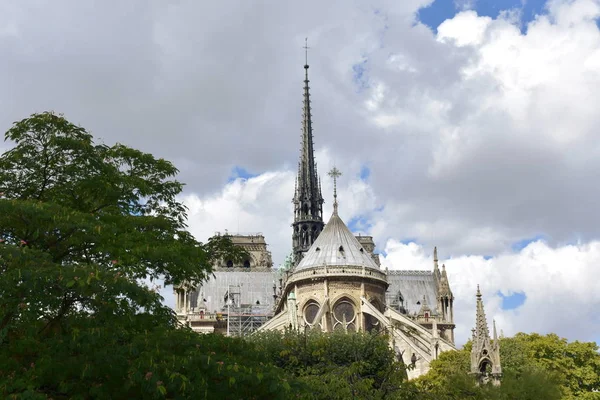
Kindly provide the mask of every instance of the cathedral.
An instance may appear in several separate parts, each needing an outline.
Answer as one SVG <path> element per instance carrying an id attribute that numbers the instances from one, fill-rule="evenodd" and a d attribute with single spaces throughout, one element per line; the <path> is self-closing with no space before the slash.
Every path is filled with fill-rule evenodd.
<path id="1" fill-rule="evenodd" d="M 454 350 L 454 298 L 444 265 L 438 266 L 437 248 L 433 250 L 432 269 L 428 271 L 420 270 L 385 270 L 381 268 L 373 237 L 353 234 L 343 220 L 343 204 L 338 204 L 336 184 L 341 172 L 334 168 L 328 174 L 334 181 L 333 212 L 325 224 L 323 214 L 323 197 L 314 154 L 311 107 L 308 75 L 309 67 L 307 63 L 304 67 L 302 134 L 300 156 L 293 198 L 294 212 L 291 233 L 292 251 L 281 268 L 274 268 L 265 238 L 261 233 L 243 234 L 224 233 L 234 242 L 248 251 L 250 257 L 239 266 L 228 260 L 220 260 L 214 267 L 212 277 L 198 287 L 176 287 L 176 312 L 180 321 L 198 332 L 212 332 L 242 336 L 258 330 L 315 329 L 326 332 L 340 330 L 345 332 L 383 330 L 390 335 L 390 344 L 399 357 L 407 366 L 409 379 L 428 372 L 430 362 L 444 351 Z M 482 342 L 481 351 L 493 352 L 489 340 Z"/>

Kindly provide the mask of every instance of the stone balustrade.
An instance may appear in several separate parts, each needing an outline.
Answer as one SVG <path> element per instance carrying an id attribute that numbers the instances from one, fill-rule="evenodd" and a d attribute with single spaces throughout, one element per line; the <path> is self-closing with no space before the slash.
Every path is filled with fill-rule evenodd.
<path id="1" fill-rule="evenodd" d="M 387 282 L 387 277 L 384 272 L 361 266 L 341 266 L 329 267 L 323 266 L 321 267 L 314 267 L 295 272 L 289 277 L 288 284 L 294 282 L 309 279 L 334 277 L 347 276 L 345 277 L 354 276 L 358 276 L 381 281 Z"/>

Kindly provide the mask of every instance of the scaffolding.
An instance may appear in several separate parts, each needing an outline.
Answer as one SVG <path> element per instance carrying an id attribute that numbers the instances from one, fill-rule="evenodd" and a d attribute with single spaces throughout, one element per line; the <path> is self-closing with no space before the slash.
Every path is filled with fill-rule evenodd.
<path id="1" fill-rule="evenodd" d="M 273 316 L 272 307 L 241 303 L 241 285 L 228 285 L 227 314 L 227 335 L 241 337 L 249 335 L 257 330 Z"/>

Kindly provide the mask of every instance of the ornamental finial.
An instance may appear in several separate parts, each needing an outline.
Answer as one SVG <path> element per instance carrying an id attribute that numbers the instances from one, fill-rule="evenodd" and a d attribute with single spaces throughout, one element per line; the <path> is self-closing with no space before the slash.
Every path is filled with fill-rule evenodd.
<path id="1" fill-rule="evenodd" d="M 302 47 L 305 49 L 305 68 L 308 68 L 308 63 L 307 59 L 308 49 L 311 47 L 308 47 L 307 42 L 308 38 L 305 38 L 305 46 Z"/>
<path id="2" fill-rule="evenodd" d="M 334 166 L 332 170 L 330 171 L 329 171 L 328 175 L 333 178 L 334 184 L 334 214 L 338 215 L 337 214 L 338 209 L 337 194 L 337 178 L 343 174 Z"/>

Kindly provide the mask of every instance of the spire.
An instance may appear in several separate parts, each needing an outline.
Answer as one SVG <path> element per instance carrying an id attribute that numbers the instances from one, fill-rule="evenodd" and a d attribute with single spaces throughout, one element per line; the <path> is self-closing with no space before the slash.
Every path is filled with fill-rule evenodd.
<path id="1" fill-rule="evenodd" d="M 485 315 L 481 292 L 480 291 L 479 284 L 477 287 L 477 292 L 476 296 L 477 300 L 476 305 L 476 328 L 478 341 L 481 341 L 482 345 L 484 341 L 489 341 L 489 334 L 486 317 Z"/>
<path id="2" fill-rule="evenodd" d="M 337 178 L 341 176 L 343 174 L 334 166 L 332 170 L 328 173 L 329 176 L 333 178 L 334 184 L 334 204 L 333 202 L 334 209 L 334 213 L 336 216 L 338 212 L 337 191 Z"/>
<path id="3" fill-rule="evenodd" d="M 308 47 L 307 42 L 308 38 L 305 38 L 305 46 L 303 47 L 305 50 L 305 68 L 308 69 L 308 59 L 307 61 L 308 55 L 308 49 L 311 47 Z"/>
<path id="4" fill-rule="evenodd" d="M 305 190 L 307 190 L 312 194 L 316 194 L 318 190 L 318 180 L 314 155 L 314 146 L 312 128 L 312 119 L 310 103 L 310 97 L 308 71 L 309 67 L 307 60 L 308 45 L 304 45 L 305 51 L 306 62 L 304 66 L 305 72 L 303 106 L 302 137 L 302 152 L 300 161 L 301 179 Z"/>
<path id="5" fill-rule="evenodd" d="M 433 270 L 433 274 L 436 285 L 438 288 L 438 291 L 440 286 L 441 274 L 439 269 L 438 258 L 437 247 L 434 247 L 433 258 L 433 266 L 434 266 Z"/>
<path id="6" fill-rule="evenodd" d="M 314 147 L 308 71 L 309 67 L 307 59 L 308 46 L 306 39 L 304 48 L 305 52 L 305 75 L 303 92 L 303 103 L 301 145 L 301 149 L 298 167 L 298 174 L 296 182 L 296 188 L 293 201 L 295 210 L 293 226 L 293 248 L 295 256 L 295 262 L 299 263 L 305 253 L 316 239 L 323 228 L 322 206 L 323 201 L 314 153 Z"/>
<path id="7" fill-rule="evenodd" d="M 496 326 L 495 322 L 495 318 L 493 321 L 493 338 L 494 342 L 496 342 L 498 338 Z"/>
<path id="8" fill-rule="evenodd" d="M 499 344 L 495 322 L 493 322 L 494 343 L 491 343 L 480 289 L 478 284 L 476 296 L 476 324 L 473 336 L 473 343 L 471 353 L 471 373 L 477 377 L 479 383 L 485 383 L 491 379 L 493 385 L 499 385 L 502 372 L 500 359 Z"/>
<path id="9" fill-rule="evenodd" d="M 453 299 L 453 295 L 450 289 L 450 287 L 448 277 L 446 270 L 445 264 L 443 264 L 442 267 L 442 271 L 440 275 L 439 286 L 438 290 L 441 297 L 442 296 L 448 297 Z"/>

